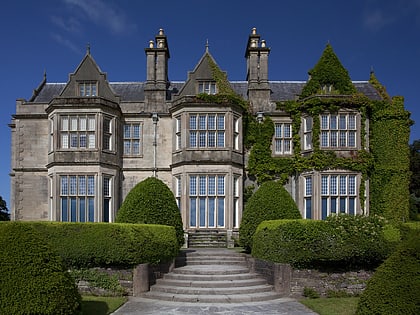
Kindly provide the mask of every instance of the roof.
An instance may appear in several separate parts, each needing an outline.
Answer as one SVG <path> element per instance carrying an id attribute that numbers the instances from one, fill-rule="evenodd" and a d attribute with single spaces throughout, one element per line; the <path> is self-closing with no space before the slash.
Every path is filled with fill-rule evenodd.
<path id="1" fill-rule="evenodd" d="M 270 81 L 269 83 L 271 91 L 271 100 L 276 101 L 294 100 L 300 93 L 307 81 Z M 144 102 L 144 92 L 145 82 L 111 82 L 110 85 L 115 94 L 121 97 L 122 102 Z M 66 83 L 45 83 L 40 90 L 37 91 L 37 94 L 32 97 L 30 101 L 37 103 L 48 103 L 55 97 L 61 94 L 62 91 L 66 85 Z M 352 81 L 358 91 L 362 93 L 372 100 L 381 100 L 381 97 L 374 87 L 368 81 Z M 231 81 L 230 83 L 235 92 L 241 96 L 247 99 L 247 91 L 248 85 L 247 81 Z M 181 89 L 185 82 L 172 82 L 169 88 L 175 94 Z"/>

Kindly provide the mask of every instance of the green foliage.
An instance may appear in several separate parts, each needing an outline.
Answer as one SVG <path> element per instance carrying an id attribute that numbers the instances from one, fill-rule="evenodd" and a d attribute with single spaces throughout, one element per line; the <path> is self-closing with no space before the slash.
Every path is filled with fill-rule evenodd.
<path id="1" fill-rule="evenodd" d="M 314 289 L 309 287 L 304 287 L 303 294 L 303 296 L 308 298 L 315 299 L 320 297 L 319 293 Z"/>
<path id="2" fill-rule="evenodd" d="M 365 290 L 362 294 L 357 309 L 356 314 L 396 314 L 394 315 L 420 314 L 420 297 L 419 293 L 420 287 L 420 230 L 414 230 L 409 236 L 407 240 L 403 241 L 399 248 L 377 269 L 372 278 L 368 280 L 367 286 Z"/>
<path id="3" fill-rule="evenodd" d="M 81 281 L 85 281 L 94 287 L 101 288 L 105 290 L 112 296 L 121 296 L 127 294 L 126 290 L 122 287 L 118 280 L 117 275 L 111 275 L 106 272 L 95 269 L 74 269 L 70 271 L 72 276 L 77 282 Z"/>
<path id="4" fill-rule="evenodd" d="M 420 139 L 414 141 L 410 146 L 410 169 L 411 173 L 410 186 L 409 188 L 410 192 L 410 220 L 420 220 Z"/>
<path id="5" fill-rule="evenodd" d="M 179 248 L 184 244 L 184 234 L 181 215 L 174 196 L 172 192 L 167 185 L 157 178 L 149 177 L 136 185 L 128 194 L 125 199 L 117 214 L 116 222 L 125 223 L 159 224 L 173 226 L 176 232 Z"/>
<path id="6" fill-rule="evenodd" d="M 0 195 L 0 221 L 9 221 L 10 219 L 10 215 L 7 208 L 6 202 Z"/>
<path id="7" fill-rule="evenodd" d="M 173 227 L 158 225 L 128 224 L 90 223 L 69 223 L 47 222 L 30 223 L 38 230 L 45 234 L 64 261 L 65 265 L 69 268 L 105 267 L 110 266 L 124 266 L 131 267 L 143 263 L 157 264 L 157 263 L 169 261 L 177 256 L 179 248 L 175 232 Z"/>
<path id="8" fill-rule="evenodd" d="M 249 199 L 245 207 L 239 231 L 240 239 L 240 243 L 246 251 L 250 251 L 252 247 L 252 238 L 258 226 L 262 221 L 280 219 L 294 219 L 301 218 L 300 213 L 293 199 L 280 182 L 271 181 L 263 183 L 260 187 Z"/>
<path id="9" fill-rule="evenodd" d="M 343 214 L 329 217 L 326 221 L 304 220 L 284 220 L 266 221 L 260 224 L 254 235 L 252 251 L 252 256 L 265 260 L 281 263 L 289 263 L 295 267 L 302 268 L 310 267 L 315 268 L 335 268 L 339 267 L 348 269 L 364 267 L 371 268 L 376 266 L 386 258 L 393 248 L 384 235 L 385 220 L 378 217 L 351 216 Z"/>
<path id="10" fill-rule="evenodd" d="M 409 161 L 409 149 L 408 142 L 410 130 L 409 128 L 410 124 L 409 113 L 404 110 L 403 102 L 402 98 L 395 97 L 391 104 L 386 102 L 376 102 L 371 122 L 371 137 L 370 135 L 371 150 L 374 160 L 374 166 L 372 171 L 370 184 L 371 200 L 371 213 L 383 216 L 397 224 L 408 220 L 409 202 L 410 198 L 408 189 L 410 181 Z"/>
<path id="11" fill-rule="evenodd" d="M 48 243 L 48 238 L 45 237 L 30 224 L 19 222 L 0 223 L 0 277 L 1 281 L 0 292 L 0 309 L 2 314 L 80 314 L 81 306 L 81 299 L 74 281 L 64 267 L 60 258 Z"/>
<path id="12" fill-rule="evenodd" d="M 303 89 L 300 97 L 303 98 L 317 94 L 323 94 L 322 90 L 324 86 L 329 86 L 331 85 L 337 94 L 351 94 L 356 93 L 356 89 L 352 83 L 347 70 L 344 68 L 334 52 L 331 45 L 328 43 L 320 59 L 313 69 L 309 71 L 310 79 Z"/>

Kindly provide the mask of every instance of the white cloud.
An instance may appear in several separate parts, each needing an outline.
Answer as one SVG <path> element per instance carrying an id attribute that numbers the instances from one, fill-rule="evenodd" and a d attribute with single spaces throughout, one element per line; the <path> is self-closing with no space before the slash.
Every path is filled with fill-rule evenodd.
<path id="1" fill-rule="evenodd" d="M 389 16 L 387 16 L 385 12 L 383 10 L 379 9 L 375 9 L 375 10 L 365 14 L 364 19 L 364 26 L 371 31 L 375 31 L 373 32 L 379 31 L 388 25 L 393 23 L 393 18 Z"/>
<path id="2" fill-rule="evenodd" d="M 64 2 L 75 7 L 83 12 L 90 21 L 99 26 L 105 26 L 111 33 L 116 34 L 121 34 L 130 31 L 135 28 L 135 25 L 129 22 L 128 19 L 123 12 L 112 6 L 106 3 L 101 0 L 64 0 Z"/>
<path id="3" fill-rule="evenodd" d="M 78 54 L 82 53 L 81 52 L 80 47 L 76 46 L 72 41 L 58 34 L 54 33 L 50 35 L 53 39 L 53 40 L 74 52 Z"/>
<path id="4" fill-rule="evenodd" d="M 62 17 L 56 15 L 51 17 L 51 20 L 53 24 L 54 24 L 65 31 L 71 33 L 80 33 L 82 29 L 81 22 L 74 17 L 70 17 L 66 19 Z"/>

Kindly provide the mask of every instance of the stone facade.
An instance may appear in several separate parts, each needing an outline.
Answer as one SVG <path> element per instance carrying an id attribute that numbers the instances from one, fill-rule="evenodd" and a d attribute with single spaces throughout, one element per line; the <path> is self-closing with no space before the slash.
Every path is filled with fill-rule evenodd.
<path id="1" fill-rule="evenodd" d="M 12 137 L 11 174 L 11 216 L 13 220 L 32 220 L 113 222 L 118 209 L 128 192 L 139 182 L 150 176 L 156 176 L 166 183 L 173 191 L 181 211 L 185 231 L 212 229 L 226 232 L 230 235 L 237 233 L 242 215 L 244 186 L 252 182 L 246 172 L 248 157 L 243 144 L 243 109 L 236 104 L 225 102 L 223 104 L 200 100 L 196 96 L 201 93 L 218 94 L 219 88 L 212 64 L 218 65 L 207 49 L 185 82 L 171 82 L 168 78 L 168 62 L 170 55 L 166 36 L 161 29 L 145 50 L 146 56 L 146 82 L 108 82 L 106 73 L 100 70 L 89 51 L 66 83 L 48 83 L 45 77 L 30 99 L 17 101 L 15 113 L 10 124 Z M 248 102 L 253 115 L 258 118 L 271 117 L 276 127 L 272 150 L 273 156 L 290 156 L 293 151 L 292 134 L 292 119 L 290 114 L 276 108 L 276 102 L 296 99 L 306 82 L 268 81 L 268 60 L 270 49 L 253 28 L 248 40 L 245 57 L 247 61 L 247 81 L 230 82 L 230 87 Z M 325 179 L 346 190 L 328 199 L 334 206 L 329 206 L 328 213 L 336 208 L 349 213 L 360 211 L 360 200 L 364 200 L 368 211 L 369 191 L 362 199 L 358 188 L 363 180 L 360 173 L 346 170 L 334 169 L 326 172 L 316 171 L 291 177 L 286 186 L 298 205 L 304 218 L 322 219 L 321 182 Z M 361 127 L 366 128 L 364 135 L 369 135 L 369 125 L 357 110 L 344 107 L 332 116 L 326 113 L 325 120 L 345 123 L 340 131 L 349 143 L 339 154 L 349 155 L 365 147 L 369 139 L 362 139 Z M 380 100 L 381 96 L 371 84 L 367 82 L 353 82 L 358 91 L 373 100 Z M 301 138 L 308 139 L 309 120 L 302 115 Z M 306 142 L 302 141 L 302 154 L 310 154 Z M 332 137 L 339 131 L 329 131 Z"/>

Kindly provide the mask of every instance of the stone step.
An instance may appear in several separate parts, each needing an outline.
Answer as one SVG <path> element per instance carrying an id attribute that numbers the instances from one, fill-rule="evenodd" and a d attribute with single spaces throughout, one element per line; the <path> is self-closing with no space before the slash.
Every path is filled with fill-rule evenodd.
<path id="1" fill-rule="evenodd" d="M 259 276 L 256 274 L 249 273 L 235 274 L 214 275 L 212 274 L 204 275 L 192 274 L 188 274 L 176 273 L 172 272 L 164 275 L 163 279 L 172 280 L 195 281 L 230 281 L 247 280 L 252 279 Z"/>
<path id="2" fill-rule="evenodd" d="M 236 287 L 255 286 L 262 285 L 266 284 L 266 280 L 262 278 L 252 277 L 248 279 L 224 280 L 211 280 L 207 281 L 195 280 L 169 279 L 163 278 L 157 280 L 155 285 L 173 286 L 180 287 L 188 287 L 211 288 L 215 288 Z"/>
<path id="3" fill-rule="evenodd" d="M 182 287 L 167 285 L 163 285 L 159 284 L 159 285 L 152 286 L 151 291 L 153 291 L 177 294 L 196 295 L 232 295 L 247 294 L 267 292 L 271 292 L 273 287 L 266 284 L 261 285 L 238 287 L 225 287 L 223 288 L 219 287 L 215 288 L 209 287 L 205 288 L 201 287 Z"/>
<path id="4" fill-rule="evenodd" d="M 143 296 L 152 299 L 157 299 L 167 301 L 181 302 L 192 303 L 235 303 L 256 302 L 273 300 L 279 298 L 279 295 L 273 291 L 269 292 L 246 294 L 218 295 L 220 294 L 210 295 L 203 295 L 195 294 L 197 295 L 179 294 L 167 293 L 163 292 L 149 291 Z"/>
<path id="5" fill-rule="evenodd" d="M 174 274 L 200 275 L 231 275 L 238 274 L 249 273 L 249 269 L 245 266 L 227 265 L 187 265 L 187 266 L 176 268 L 173 271 Z"/>

